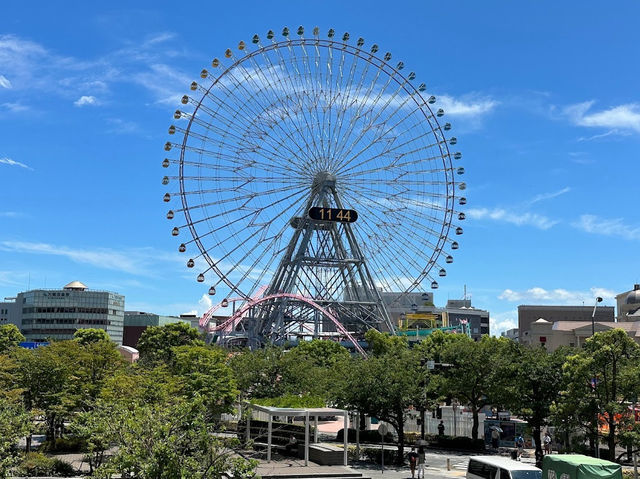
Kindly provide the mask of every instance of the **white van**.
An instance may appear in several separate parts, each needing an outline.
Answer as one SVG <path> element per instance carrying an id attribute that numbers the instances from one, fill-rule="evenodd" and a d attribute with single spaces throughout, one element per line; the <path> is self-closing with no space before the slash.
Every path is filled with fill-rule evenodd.
<path id="1" fill-rule="evenodd" d="M 466 476 L 467 479 L 542 479 L 542 470 L 532 465 L 513 460 L 505 457 L 497 456 L 472 456 L 469 460 Z"/>

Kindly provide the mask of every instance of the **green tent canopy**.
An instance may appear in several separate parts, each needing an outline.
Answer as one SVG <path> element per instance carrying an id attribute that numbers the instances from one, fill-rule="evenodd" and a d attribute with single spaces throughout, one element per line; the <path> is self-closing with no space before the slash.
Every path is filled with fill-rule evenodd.
<path id="1" fill-rule="evenodd" d="M 569 455 L 560 454 L 556 455 L 546 455 L 543 460 L 543 471 L 542 475 L 543 479 L 622 479 L 622 469 L 620 465 L 609 461 L 582 455 Z"/>

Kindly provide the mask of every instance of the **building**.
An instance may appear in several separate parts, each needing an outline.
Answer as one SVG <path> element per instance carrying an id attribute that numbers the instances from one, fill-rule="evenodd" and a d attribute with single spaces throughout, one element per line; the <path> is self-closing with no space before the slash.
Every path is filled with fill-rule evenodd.
<path id="1" fill-rule="evenodd" d="M 482 335 L 490 335 L 489 315 L 488 311 L 475 308 L 471 304 L 471 300 L 462 299 L 464 300 L 448 300 L 445 308 L 443 314 L 446 318 L 446 324 L 451 327 L 461 324 L 466 324 L 469 329 L 471 337 L 476 341 L 480 339 Z"/>
<path id="2" fill-rule="evenodd" d="M 554 351 L 562 346 L 578 347 L 582 347 L 584 343 L 592 334 L 592 321 L 561 321 L 551 322 L 540 318 L 531 325 L 527 335 L 521 338 L 520 342 L 532 346 L 543 346 L 550 352 Z M 640 344 L 640 321 L 631 322 L 595 321 L 593 325 L 595 332 L 602 332 L 616 328 L 624 329 L 633 340 Z"/>
<path id="3" fill-rule="evenodd" d="M 512 340 L 516 342 L 519 342 L 519 329 L 517 328 L 512 328 L 501 333 L 501 336 Z"/>
<path id="4" fill-rule="evenodd" d="M 591 321 L 594 308 L 593 305 L 589 306 L 565 306 L 543 305 L 520 305 L 518 308 L 518 321 L 519 337 L 521 342 L 527 336 L 532 324 L 539 319 L 543 319 L 552 323 L 559 321 Z M 595 314 L 595 321 L 614 322 L 614 307 L 610 306 L 597 306 Z"/>
<path id="5" fill-rule="evenodd" d="M 483 334 L 490 334 L 489 323 L 489 312 L 473 307 L 470 299 L 448 300 L 445 308 L 435 307 L 433 293 L 410 293 L 402 296 L 398 293 L 392 293 L 382 292 L 381 296 L 393 323 L 400 330 L 419 330 L 446 327 L 453 327 L 463 324 L 469 328 L 471 337 L 478 341 Z"/>
<path id="6" fill-rule="evenodd" d="M 0 303 L 1 317 L 6 319 L 0 323 L 6 322 L 16 324 L 28 341 L 39 341 L 72 339 L 77 329 L 94 328 L 105 330 L 113 341 L 120 345 L 123 339 L 124 305 L 124 296 L 112 292 L 92 290 L 79 281 L 74 281 L 59 289 L 37 289 L 19 293 L 15 298 L 7 298 L 8 302 Z"/>
<path id="7" fill-rule="evenodd" d="M 191 325 L 192 316 L 184 317 L 164 316 L 152 313 L 136 311 L 126 311 L 124 314 L 123 341 L 123 345 L 135 348 L 140 337 L 145 329 L 150 326 L 163 326 L 169 324 L 181 322 Z"/>
<path id="8" fill-rule="evenodd" d="M 635 284 L 632 290 L 616 295 L 617 313 L 616 319 L 620 322 L 640 319 L 640 284 Z"/>

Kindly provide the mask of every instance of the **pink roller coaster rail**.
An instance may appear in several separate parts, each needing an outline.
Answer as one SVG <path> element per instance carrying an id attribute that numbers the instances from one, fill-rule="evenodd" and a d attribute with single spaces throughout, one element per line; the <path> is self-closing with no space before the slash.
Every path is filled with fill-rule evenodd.
<path id="1" fill-rule="evenodd" d="M 366 359 L 367 356 L 364 350 L 355 339 L 344 327 L 332 313 L 309 298 L 300 295 L 288 293 L 279 293 L 259 298 L 251 298 L 238 310 L 228 319 L 222 323 L 214 327 L 207 329 L 212 332 L 219 332 L 224 331 L 228 332 L 233 331 L 239 322 L 243 320 L 249 309 L 261 303 L 276 299 L 287 298 L 302 302 L 321 312 L 326 317 L 333 322 L 339 332 L 348 338 L 352 343 L 357 351 Z M 214 312 L 221 307 L 221 303 L 208 310 L 200 321 L 200 327 L 206 328 Z M 241 300 L 245 298 L 234 298 L 226 300 L 229 302 Z"/>

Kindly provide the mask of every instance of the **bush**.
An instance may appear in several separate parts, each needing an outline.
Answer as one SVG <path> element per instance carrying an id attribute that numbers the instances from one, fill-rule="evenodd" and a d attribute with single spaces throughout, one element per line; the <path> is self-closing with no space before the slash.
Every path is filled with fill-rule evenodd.
<path id="1" fill-rule="evenodd" d="M 367 461 L 373 462 L 377 464 L 381 464 L 381 449 L 377 448 L 367 447 L 362 450 L 362 453 Z M 397 455 L 397 450 L 384 449 L 384 463 L 390 465 L 394 463 L 396 459 Z"/>
<path id="2" fill-rule="evenodd" d="M 361 443 L 381 443 L 381 437 L 377 430 L 361 430 L 359 434 L 359 439 Z M 356 430 L 349 428 L 348 431 L 348 442 L 356 442 Z M 336 440 L 338 442 L 344 442 L 344 429 L 340 429 L 337 433 Z M 394 443 L 395 441 L 393 434 L 389 433 L 384 437 L 384 443 Z"/>
<path id="3" fill-rule="evenodd" d="M 58 459 L 51 458 L 40 452 L 31 452 L 26 454 L 24 459 L 17 472 L 21 475 L 37 477 L 50 476 L 71 477 L 76 473 L 70 464 Z"/>

